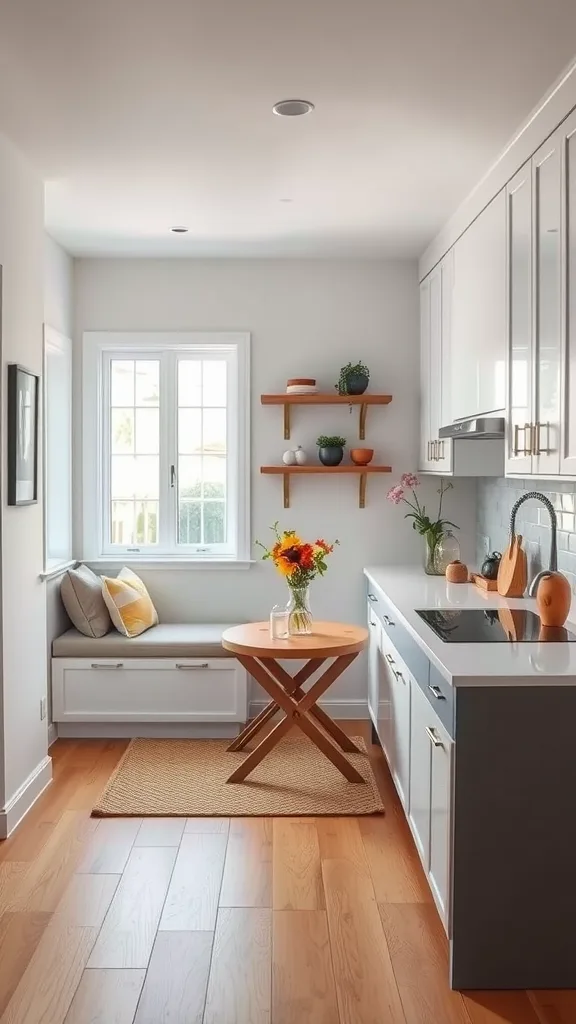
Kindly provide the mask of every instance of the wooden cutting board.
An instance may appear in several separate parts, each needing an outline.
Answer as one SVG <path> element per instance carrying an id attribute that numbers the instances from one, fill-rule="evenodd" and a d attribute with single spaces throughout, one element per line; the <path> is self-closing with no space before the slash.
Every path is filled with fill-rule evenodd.
<path id="1" fill-rule="evenodd" d="M 513 534 L 508 546 L 501 559 L 497 580 L 497 589 L 500 596 L 517 597 L 522 597 L 526 589 L 527 581 L 527 563 L 526 554 L 522 548 L 522 536 Z"/>

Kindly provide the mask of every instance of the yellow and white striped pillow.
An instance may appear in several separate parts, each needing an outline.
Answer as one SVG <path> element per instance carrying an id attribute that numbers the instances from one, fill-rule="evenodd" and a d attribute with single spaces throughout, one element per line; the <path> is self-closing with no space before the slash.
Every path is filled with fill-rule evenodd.
<path id="1" fill-rule="evenodd" d="M 131 570 L 124 566 L 116 578 L 102 576 L 102 594 L 113 624 L 120 633 L 130 638 L 138 636 L 145 631 L 158 623 L 158 616 L 144 582 Z"/>

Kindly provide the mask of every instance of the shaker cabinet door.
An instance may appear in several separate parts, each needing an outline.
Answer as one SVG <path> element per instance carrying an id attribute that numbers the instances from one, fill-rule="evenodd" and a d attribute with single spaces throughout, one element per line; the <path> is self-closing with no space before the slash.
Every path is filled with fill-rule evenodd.
<path id="1" fill-rule="evenodd" d="M 413 683 L 411 687 L 411 730 L 410 753 L 410 787 L 409 818 L 414 838 L 425 869 L 428 872 L 430 855 L 431 784 L 431 743 L 427 732 L 431 711 L 429 703 L 417 684 Z"/>
<path id="2" fill-rule="evenodd" d="M 447 922 L 449 907 L 451 844 L 452 761 L 453 742 L 440 724 L 436 721 L 429 734 L 431 746 L 431 786 L 430 809 L 430 844 L 429 877 L 446 923 Z"/>
<path id="3" fill-rule="evenodd" d="M 378 721 L 379 687 L 378 667 L 379 651 L 380 629 L 379 619 L 376 613 L 369 604 L 368 609 L 369 642 L 368 657 L 368 694 L 367 698 L 369 714 L 376 730 Z"/>
<path id="4" fill-rule="evenodd" d="M 528 476 L 532 471 L 532 393 L 533 371 L 532 292 L 532 187 L 531 162 L 528 162 L 507 186 L 507 247 L 508 251 L 507 272 L 508 300 L 508 409 L 506 451 L 506 473 Z"/>
<path id="5" fill-rule="evenodd" d="M 382 647 L 388 675 L 388 690 L 390 702 L 390 768 L 400 800 L 406 809 L 409 804 L 409 788 L 410 766 L 409 760 L 410 744 L 410 679 L 408 669 L 383 631 L 382 636 Z"/>
<path id="6" fill-rule="evenodd" d="M 566 316 L 566 321 L 562 367 L 561 462 L 560 473 L 576 477 L 576 113 L 573 113 L 562 125 L 562 199 L 563 227 L 562 240 L 564 300 L 562 305 Z"/>

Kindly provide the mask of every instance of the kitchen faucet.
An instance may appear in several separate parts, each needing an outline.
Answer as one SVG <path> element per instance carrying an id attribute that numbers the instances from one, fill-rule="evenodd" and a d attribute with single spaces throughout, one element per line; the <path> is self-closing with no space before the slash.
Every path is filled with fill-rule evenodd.
<path id="1" fill-rule="evenodd" d="M 518 510 L 523 503 L 530 499 L 537 499 L 543 504 L 549 513 L 551 530 L 551 537 L 549 569 L 539 571 L 530 584 L 529 589 L 529 596 L 534 597 L 536 593 L 538 585 L 541 579 L 557 572 L 557 517 L 556 512 L 551 502 L 543 493 L 535 491 L 530 491 L 517 500 L 511 511 L 510 522 L 510 534 L 513 538 L 515 534 L 515 521 Z"/>

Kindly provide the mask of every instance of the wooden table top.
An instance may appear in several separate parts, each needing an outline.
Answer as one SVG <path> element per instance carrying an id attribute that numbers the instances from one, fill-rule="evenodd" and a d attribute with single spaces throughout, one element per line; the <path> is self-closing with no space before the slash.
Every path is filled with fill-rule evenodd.
<path id="1" fill-rule="evenodd" d="M 368 629 L 359 626 L 330 622 L 313 622 L 313 633 L 309 635 L 290 637 L 286 639 L 277 640 L 270 639 L 269 622 L 257 622 L 232 627 L 224 631 L 222 638 L 222 647 L 235 653 L 261 658 L 306 659 L 317 657 L 336 657 L 360 652 L 368 645 Z"/>

